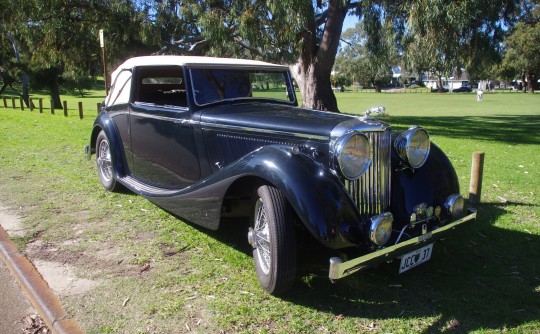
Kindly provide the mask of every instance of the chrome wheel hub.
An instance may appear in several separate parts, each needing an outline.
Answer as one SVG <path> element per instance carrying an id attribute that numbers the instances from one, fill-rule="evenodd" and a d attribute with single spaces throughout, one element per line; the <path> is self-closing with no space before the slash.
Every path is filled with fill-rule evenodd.
<path id="1" fill-rule="evenodd" d="M 255 250 L 254 256 L 256 256 L 262 270 L 264 274 L 269 275 L 271 264 L 271 246 L 269 234 L 268 218 L 264 209 L 264 205 L 261 199 L 256 202 L 255 209 L 255 219 L 254 228 L 250 228 L 248 234 L 248 240 L 249 242 Z"/>
<path id="2" fill-rule="evenodd" d="M 112 163 L 109 144 L 106 140 L 102 140 L 99 145 L 98 152 L 99 152 L 97 158 L 97 163 L 100 173 L 106 181 L 112 180 L 113 171 L 112 170 Z"/>

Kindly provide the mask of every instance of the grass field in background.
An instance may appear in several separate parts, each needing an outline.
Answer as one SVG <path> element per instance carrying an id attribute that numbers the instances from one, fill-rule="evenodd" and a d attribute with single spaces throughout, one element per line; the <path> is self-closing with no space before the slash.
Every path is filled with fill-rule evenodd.
<path id="1" fill-rule="evenodd" d="M 540 169 L 540 94 L 484 94 L 484 101 L 478 103 L 474 94 L 336 93 L 341 112 L 357 114 L 372 106 L 386 106 L 387 115 L 383 118 L 399 131 L 413 125 L 422 125 L 429 131 L 434 142 L 448 154 L 459 175 L 462 193 L 467 197 L 472 153 L 480 150 L 486 153 L 481 204 L 476 222 L 457 231 L 445 242 L 435 244 L 432 260 L 400 276 L 396 262 L 358 273 L 332 284 L 327 277 L 329 252 L 310 249 L 303 253 L 294 292 L 284 298 L 276 298 L 263 293 L 257 281 L 244 230 L 236 228 L 214 232 L 186 224 L 138 196 L 128 193 L 107 193 L 101 187 L 95 169 L 95 162 L 87 160 L 82 147 L 87 144 L 95 113 L 95 105 L 103 99 L 103 92 L 93 91 L 87 97 L 63 96 L 74 111 L 66 119 L 59 110 L 55 114 L 5 109 L 0 101 L 0 201 L 20 214 L 31 233 L 15 240 L 21 249 L 38 258 L 72 264 L 79 276 L 100 282 L 98 288 L 77 296 L 61 296 L 64 305 L 88 333 L 149 332 L 176 333 L 189 332 L 289 332 L 350 333 L 491 332 L 536 333 L 540 327 L 540 233 L 539 219 Z M 82 100 L 90 114 L 80 121 L 75 103 Z M 150 270 L 140 271 L 145 264 L 150 264 Z"/>

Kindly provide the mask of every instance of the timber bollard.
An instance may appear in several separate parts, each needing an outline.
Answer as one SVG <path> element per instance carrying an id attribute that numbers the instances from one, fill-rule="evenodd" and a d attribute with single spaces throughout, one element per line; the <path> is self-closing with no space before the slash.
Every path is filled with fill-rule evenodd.
<path id="1" fill-rule="evenodd" d="M 99 115 L 101 108 L 101 103 L 97 103 L 97 114 Z"/>
<path id="2" fill-rule="evenodd" d="M 20 107 L 21 111 L 24 111 L 24 101 L 21 97 L 20 99 Z"/>
<path id="3" fill-rule="evenodd" d="M 55 109 L 53 100 L 50 100 L 50 107 L 51 115 L 54 115 L 54 111 Z"/>
<path id="4" fill-rule="evenodd" d="M 83 106 L 82 102 L 78 102 L 79 116 L 80 119 L 83 119 Z"/>
<path id="5" fill-rule="evenodd" d="M 43 99 L 41 98 L 39 98 L 39 112 L 40 114 L 43 113 Z"/>
<path id="6" fill-rule="evenodd" d="M 473 152 L 472 161 L 471 173 L 470 188 L 469 199 L 469 203 L 474 205 L 476 204 L 480 204 L 481 200 L 481 193 L 483 173 L 484 157 L 485 156 L 484 152 Z"/>
<path id="7" fill-rule="evenodd" d="M 8 108 L 7 105 L 7 98 L 5 97 L 3 97 L 3 102 L 4 108 Z"/>
<path id="8" fill-rule="evenodd" d="M 64 115 L 65 117 L 69 117 L 68 116 L 67 101 L 63 101 L 63 105 Z"/>
<path id="9" fill-rule="evenodd" d="M 29 108 L 31 112 L 32 112 L 34 108 L 33 103 L 33 102 L 32 98 L 29 98 Z"/>
<path id="10" fill-rule="evenodd" d="M 12 102 L 12 109 L 16 109 L 16 100 L 13 96 L 11 100 Z"/>

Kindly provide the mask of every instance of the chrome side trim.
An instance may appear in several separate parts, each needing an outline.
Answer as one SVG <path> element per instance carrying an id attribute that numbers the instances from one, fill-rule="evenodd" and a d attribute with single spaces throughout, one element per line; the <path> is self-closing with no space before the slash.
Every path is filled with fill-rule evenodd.
<path id="1" fill-rule="evenodd" d="M 444 237 L 448 231 L 462 224 L 471 220 L 476 219 L 477 214 L 475 209 L 469 209 L 469 214 L 466 216 L 432 231 L 405 241 L 395 245 L 390 246 L 354 259 L 344 262 L 338 257 L 334 257 L 330 259 L 329 276 L 330 280 L 337 280 L 373 265 L 383 262 L 392 260 L 402 255 L 422 247 L 427 243 L 430 243 Z"/>
<path id="2" fill-rule="evenodd" d="M 323 136 L 311 134 L 303 133 L 293 133 L 284 131 L 265 129 L 248 127 L 246 126 L 242 126 L 219 124 L 215 123 L 201 122 L 200 125 L 204 128 L 217 128 L 235 131 L 239 131 L 252 132 L 282 136 L 292 136 L 298 138 L 304 138 L 308 139 L 324 141 L 328 141 L 329 138 L 327 136 Z"/>

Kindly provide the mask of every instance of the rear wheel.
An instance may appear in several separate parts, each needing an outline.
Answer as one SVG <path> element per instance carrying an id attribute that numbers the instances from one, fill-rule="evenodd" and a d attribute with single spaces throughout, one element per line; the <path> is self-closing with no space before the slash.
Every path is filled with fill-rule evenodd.
<path id="1" fill-rule="evenodd" d="M 104 131 L 101 131 L 98 135 L 96 142 L 96 158 L 98 175 L 102 184 L 104 188 L 110 191 L 116 191 L 120 189 L 121 185 L 117 182 L 114 169 L 114 163 L 111 154 L 111 148 L 110 143 Z"/>
<path id="2" fill-rule="evenodd" d="M 248 238 L 253 248 L 253 257 L 258 278 L 263 288 L 271 294 L 276 295 L 283 294 L 291 288 L 296 274 L 296 264 L 297 254 L 292 209 L 280 191 L 274 187 L 265 185 L 260 187 L 257 192 L 258 197 L 254 207 L 253 228 L 249 229 Z"/>

